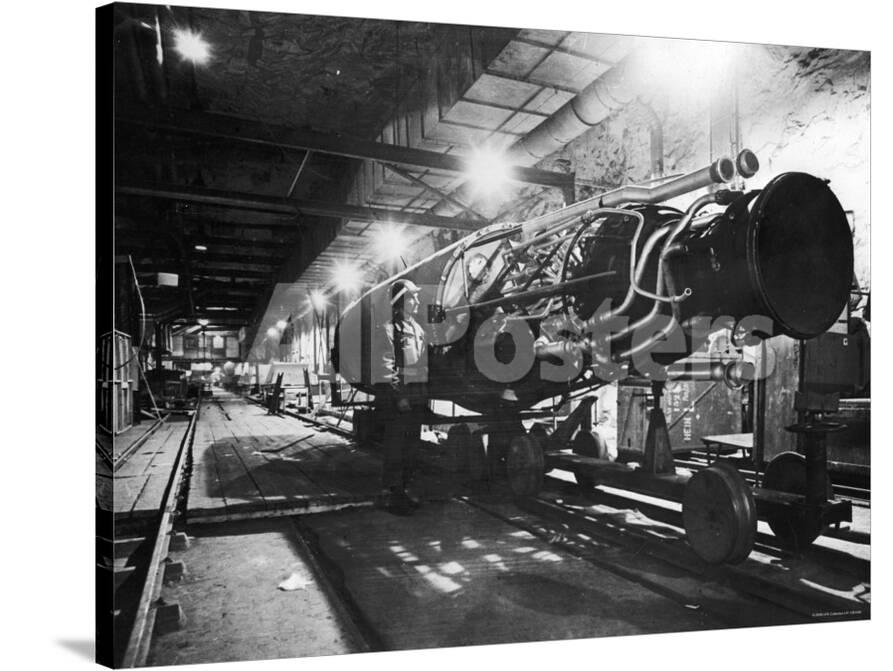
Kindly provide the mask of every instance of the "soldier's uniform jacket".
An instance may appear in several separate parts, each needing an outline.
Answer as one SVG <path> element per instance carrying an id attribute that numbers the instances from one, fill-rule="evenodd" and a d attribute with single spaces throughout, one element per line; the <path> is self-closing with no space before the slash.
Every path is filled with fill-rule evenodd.
<path id="1" fill-rule="evenodd" d="M 380 355 L 381 366 L 376 381 L 386 384 L 399 395 L 406 385 L 427 383 L 427 349 L 425 331 L 410 315 L 401 320 L 391 320 L 381 327 L 377 344 Z"/>

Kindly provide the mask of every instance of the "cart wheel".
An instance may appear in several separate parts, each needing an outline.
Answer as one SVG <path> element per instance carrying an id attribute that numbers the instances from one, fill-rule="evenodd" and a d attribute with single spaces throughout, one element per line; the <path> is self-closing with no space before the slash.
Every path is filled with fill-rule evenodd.
<path id="1" fill-rule="evenodd" d="M 571 440 L 571 447 L 574 454 L 601 459 L 606 459 L 608 455 L 607 444 L 597 431 L 587 432 L 582 430 L 577 432 L 576 436 Z M 591 489 L 595 487 L 597 481 L 593 476 L 575 471 L 574 475 L 576 482 L 583 487 Z"/>
<path id="2" fill-rule="evenodd" d="M 697 555 L 710 564 L 739 563 L 749 555 L 755 542 L 757 527 L 756 507 L 752 491 L 737 469 L 725 462 L 718 462 L 694 474 L 686 485 L 683 496 L 682 514 L 687 540 Z"/>
<path id="3" fill-rule="evenodd" d="M 491 478 L 501 478 L 506 476 L 506 462 L 509 446 L 516 437 L 527 435 L 521 423 L 502 423 L 491 426 L 488 431 L 487 454 L 487 459 Z"/>
<path id="4" fill-rule="evenodd" d="M 506 468 L 510 490 L 517 496 L 532 496 L 537 494 L 542 488 L 544 476 L 544 457 L 543 452 L 536 438 L 528 435 L 516 436 L 510 443 L 506 455 Z"/>
<path id="5" fill-rule="evenodd" d="M 536 440 L 537 443 L 544 454 L 544 474 L 548 473 L 552 468 L 546 461 L 545 454 L 550 448 L 550 441 L 549 436 L 551 431 L 539 424 L 534 424 L 528 433 L 529 436 Z"/>
<path id="6" fill-rule="evenodd" d="M 801 551 L 810 545 L 821 533 L 824 527 L 820 515 L 786 507 L 774 507 L 766 514 L 766 519 L 773 533 L 783 547 L 795 551 Z M 779 454 L 771 460 L 767 466 L 762 482 L 763 488 L 805 496 L 807 487 L 806 461 L 804 456 L 796 452 L 788 451 Z M 827 482 L 827 499 L 833 498 L 832 484 L 829 476 Z"/>

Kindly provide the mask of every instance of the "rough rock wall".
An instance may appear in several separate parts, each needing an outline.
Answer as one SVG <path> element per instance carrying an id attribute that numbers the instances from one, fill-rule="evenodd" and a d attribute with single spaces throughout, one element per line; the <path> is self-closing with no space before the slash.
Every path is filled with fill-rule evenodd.
<path id="1" fill-rule="evenodd" d="M 850 211 L 854 229 L 857 277 L 863 286 L 870 286 L 869 154 L 870 86 L 870 58 L 868 52 L 861 52 L 752 45 L 738 45 L 734 48 L 738 88 L 738 129 L 741 147 L 753 148 L 761 162 L 761 171 L 745 185 L 747 189 L 760 188 L 770 179 L 784 171 L 804 171 L 828 179 L 846 211 Z M 714 84 L 688 85 L 675 92 L 672 86 L 645 88 L 641 101 L 619 111 L 537 165 L 546 169 L 577 172 L 577 201 L 623 184 L 645 182 L 652 176 L 647 106 L 654 111 L 662 127 L 664 174 L 669 175 L 698 169 L 720 155 L 733 154 L 734 118 L 722 118 L 732 106 L 732 66 Z M 524 200 L 538 189 L 532 187 L 523 189 L 503 219 L 524 220 L 561 206 L 561 194 L 551 189 L 539 202 Z M 683 206 L 692 198 L 678 199 Z"/>
<path id="2" fill-rule="evenodd" d="M 827 179 L 845 210 L 852 212 L 851 221 L 854 229 L 856 273 L 861 285 L 870 287 L 870 162 L 870 54 L 863 52 L 769 47 L 750 50 L 752 57 L 741 81 L 741 132 L 746 144 L 757 152 L 764 168 L 748 186 L 759 187 L 778 173 L 795 170 L 806 171 Z"/>
<path id="3" fill-rule="evenodd" d="M 804 171 L 828 179 L 846 211 L 851 211 L 854 230 L 857 277 L 864 288 L 870 286 L 869 154 L 870 88 L 870 56 L 863 52 L 752 45 L 734 45 L 735 68 L 722 73 L 715 82 L 690 82 L 679 90 L 670 85 L 644 87 L 640 101 L 622 109 L 537 165 L 550 170 L 577 173 L 576 200 L 580 200 L 623 184 L 646 182 L 652 174 L 649 120 L 655 114 L 662 128 L 664 176 L 699 169 L 720 155 L 733 154 L 734 118 L 723 117 L 732 106 L 733 81 L 737 81 L 739 146 L 754 149 L 761 162 L 761 171 L 744 185 L 747 189 L 760 188 L 783 171 Z M 500 219 L 522 221 L 563 206 L 563 195 L 557 190 L 531 186 L 520 189 L 510 202 L 503 204 Z M 672 204 L 686 205 L 692 198 L 687 196 Z M 412 257 L 430 248 L 420 244 Z"/>

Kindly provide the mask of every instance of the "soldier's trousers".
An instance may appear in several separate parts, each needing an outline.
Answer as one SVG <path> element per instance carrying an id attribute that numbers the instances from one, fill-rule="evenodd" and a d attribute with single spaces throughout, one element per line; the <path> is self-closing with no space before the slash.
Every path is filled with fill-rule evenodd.
<path id="1" fill-rule="evenodd" d="M 409 412 L 401 412 L 397 409 L 395 404 L 388 404 L 388 408 L 381 414 L 385 423 L 383 443 L 383 461 L 382 484 L 384 488 L 404 488 L 408 483 L 416 466 L 416 454 L 420 440 L 421 414 L 418 408 L 414 406 Z"/>

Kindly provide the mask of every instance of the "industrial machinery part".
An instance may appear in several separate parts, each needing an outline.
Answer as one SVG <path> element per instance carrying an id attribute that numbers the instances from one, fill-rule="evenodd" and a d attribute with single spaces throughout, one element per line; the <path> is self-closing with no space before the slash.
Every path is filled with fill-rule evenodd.
<path id="1" fill-rule="evenodd" d="M 518 496 L 528 496 L 537 494 L 542 488 L 545 470 L 545 464 L 543 451 L 535 437 L 527 434 L 514 437 L 509 444 L 506 456 L 506 468 L 508 483 L 512 493 Z"/>
<path id="2" fill-rule="evenodd" d="M 697 555 L 710 564 L 731 563 L 741 563 L 750 553 L 755 541 L 757 529 L 757 511 L 752 491 L 739 472 L 727 462 L 719 461 L 709 467 L 694 474 L 685 486 L 682 513 L 687 540 Z"/>
<path id="3" fill-rule="evenodd" d="M 486 450 L 488 469 L 488 474 L 491 478 L 496 477 L 502 477 L 506 476 L 507 460 L 511 444 L 518 438 L 526 436 L 526 432 L 523 425 L 519 419 L 510 418 L 490 417 L 487 422 L 487 446 Z M 538 449 L 542 451 L 535 442 L 530 445 L 530 449 Z M 515 468 L 529 462 L 523 461 L 515 463 Z"/>
<path id="4" fill-rule="evenodd" d="M 486 479 L 489 474 L 486 451 L 483 443 L 482 436 L 479 432 L 473 432 L 467 423 L 458 423 L 450 426 L 444 446 L 447 458 L 447 462 L 450 466 L 452 474 L 458 485 L 465 481 L 472 482 L 479 482 Z"/>
<path id="5" fill-rule="evenodd" d="M 384 381 L 379 333 L 391 318 L 390 287 L 398 279 L 410 279 L 421 287 L 419 316 L 430 336 L 424 384 L 407 385 L 402 392 L 424 399 L 451 401 L 474 413 L 475 432 L 455 429 L 448 439 L 452 449 L 468 445 L 468 470 L 508 478 L 511 490 L 518 495 L 534 495 L 542 485 L 545 467 L 572 470 L 580 483 L 608 482 L 684 502 L 685 527 L 696 552 L 708 562 L 742 561 L 753 545 L 756 514 L 754 496 L 734 469 L 720 463 L 689 479 L 675 474 L 660 397 L 666 379 L 719 380 L 738 388 L 753 379 L 754 367 L 740 358 L 692 359 L 714 332 L 728 331 L 730 342 L 752 344 L 781 333 L 796 339 L 813 339 L 835 324 L 848 303 L 853 272 L 853 243 L 846 214 L 825 180 L 793 171 L 776 176 L 762 189 L 743 193 L 724 188 L 735 176 L 752 177 L 760 163 L 747 149 L 734 161 L 724 157 L 701 169 L 653 186 L 628 185 L 522 223 L 497 223 L 482 228 L 366 291 L 346 308 L 336 329 L 333 365 L 352 387 L 374 395 Z M 587 399 L 551 433 L 524 431 L 524 413 L 546 399 L 568 399 L 627 376 L 651 381 L 655 396 L 641 469 L 606 463 L 585 420 L 593 399 Z M 820 508 L 823 522 L 843 519 L 847 511 L 815 496 L 816 466 L 808 477 L 805 498 L 781 491 L 758 490 L 756 499 L 768 507 Z M 688 195 L 693 198 L 685 209 L 668 206 L 667 201 Z M 486 464 L 482 464 L 486 434 Z"/>
<path id="6" fill-rule="evenodd" d="M 426 397 L 450 400 L 476 412 L 530 408 L 539 401 L 633 375 L 661 379 L 669 365 L 686 358 L 704 344 L 710 331 L 733 327 L 749 338 L 783 334 L 803 340 L 826 332 L 847 305 L 853 269 L 852 239 L 845 212 L 825 181 L 804 173 L 785 173 L 771 180 L 764 189 L 745 193 L 721 189 L 697 198 L 685 211 L 660 203 L 705 187 L 717 188 L 733 178 L 736 162 L 722 158 L 707 167 L 656 187 L 624 187 L 521 224 L 501 223 L 485 227 L 374 287 L 346 308 L 339 324 L 333 358 L 344 379 L 363 391 L 375 393 L 377 359 L 373 334 L 390 316 L 386 295 L 391 282 L 409 276 L 422 287 L 421 300 L 432 336 L 427 385 L 418 388 Z M 698 375 L 717 375 L 732 385 L 746 382 L 743 368 L 735 366 Z M 745 153 L 737 167 L 751 175 L 757 160 Z"/>
<path id="7" fill-rule="evenodd" d="M 820 508 L 792 507 L 776 507 L 767 511 L 767 521 L 773 533 L 783 547 L 797 551 L 806 548 L 819 536 L 824 526 Z M 796 452 L 784 452 L 773 458 L 767 466 L 762 483 L 763 488 L 803 496 L 807 494 L 807 474 L 806 457 Z M 825 473 L 823 499 L 828 500 L 833 498 L 831 478 Z"/>
<path id="8" fill-rule="evenodd" d="M 598 432 L 580 430 L 573 439 L 570 446 L 573 453 L 578 455 L 600 459 L 608 459 L 607 445 L 604 440 Z M 596 480 L 591 474 L 583 472 L 576 472 L 574 476 L 577 483 L 586 488 L 593 488 L 596 484 Z"/>
<path id="9" fill-rule="evenodd" d="M 769 462 L 763 481 L 763 489 L 772 492 L 780 492 L 798 495 L 791 505 L 774 507 L 766 510 L 766 516 L 775 535 L 783 546 L 796 551 L 801 551 L 815 540 L 827 524 L 852 520 L 851 502 L 834 500 L 827 464 L 827 435 L 845 430 L 844 424 L 825 420 L 825 414 L 839 410 L 839 395 L 806 391 L 795 393 L 794 408 L 803 414 L 804 420 L 785 428 L 790 432 L 797 434 L 803 454 L 795 452 L 783 452 Z"/>

